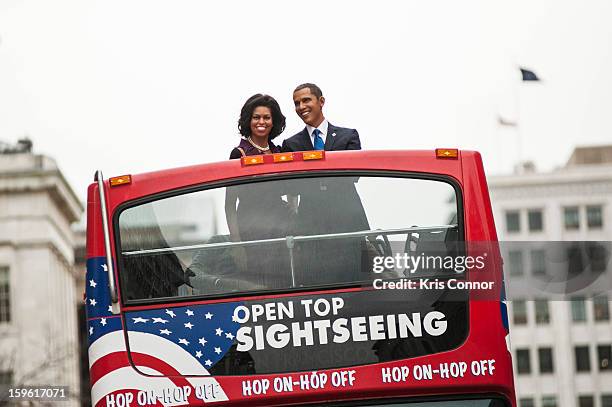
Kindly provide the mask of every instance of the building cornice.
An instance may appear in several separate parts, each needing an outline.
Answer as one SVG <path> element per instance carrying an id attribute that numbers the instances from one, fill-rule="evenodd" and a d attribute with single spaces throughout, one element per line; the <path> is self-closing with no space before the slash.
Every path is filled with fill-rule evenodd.
<path id="1" fill-rule="evenodd" d="M 497 189 L 521 187 L 521 188 L 530 187 L 576 184 L 580 185 L 586 183 L 592 184 L 597 183 L 612 183 L 612 166 L 608 165 L 594 165 L 592 166 L 583 166 L 566 168 L 547 173 L 529 173 L 495 176 L 490 176 L 487 181 L 490 189 Z"/>
<path id="2" fill-rule="evenodd" d="M 67 269 L 71 269 L 73 264 L 73 258 L 67 258 L 59 247 L 53 241 L 25 242 L 16 242 L 12 241 L 0 240 L 0 249 L 3 248 L 8 247 L 14 250 L 33 249 L 41 249 L 50 250 L 63 264 Z"/>
<path id="3" fill-rule="evenodd" d="M 40 191 L 47 192 L 59 209 L 66 217 L 70 224 L 79 220 L 85 208 L 74 192 L 61 172 L 57 167 L 43 168 L 30 168 L 7 171 L 3 171 L 0 167 L 0 193 L 19 193 L 36 192 Z"/>

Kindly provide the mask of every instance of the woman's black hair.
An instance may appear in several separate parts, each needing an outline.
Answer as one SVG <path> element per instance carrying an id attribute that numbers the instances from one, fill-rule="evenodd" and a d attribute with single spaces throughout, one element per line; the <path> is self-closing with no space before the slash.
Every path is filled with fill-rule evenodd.
<path id="1" fill-rule="evenodd" d="M 286 123 L 286 118 L 282 113 L 279 105 L 273 97 L 263 94 L 255 94 L 247 100 L 241 110 L 238 122 L 238 129 L 241 135 L 245 137 L 251 136 L 251 129 L 250 124 L 253 113 L 256 107 L 268 107 L 271 111 L 273 126 L 269 135 L 269 140 L 272 140 L 284 131 Z"/>

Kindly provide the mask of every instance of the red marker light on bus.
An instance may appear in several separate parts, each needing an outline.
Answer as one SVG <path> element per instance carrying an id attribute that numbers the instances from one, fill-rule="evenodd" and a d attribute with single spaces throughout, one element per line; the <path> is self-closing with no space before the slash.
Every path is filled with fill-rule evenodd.
<path id="1" fill-rule="evenodd" d="M 436 157 L 439 158 L 449 158 L 454 159 L 458 158 L 458 156 L 459 150 L 457 149 L 439 148 L 441 149 L 436 149 Z"/>
<path id="2" fill-rule="evenodd" d="M 111 188 L 112 187 L 124 185 L 131 184 L 131 176 L 129 175 L 121 175 L 123 176 L 111 177 L 109 180 Z"/>

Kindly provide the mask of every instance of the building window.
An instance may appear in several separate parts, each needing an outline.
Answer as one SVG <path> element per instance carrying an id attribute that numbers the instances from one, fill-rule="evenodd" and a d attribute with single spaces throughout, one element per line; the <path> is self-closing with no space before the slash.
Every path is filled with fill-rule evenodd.
<path id="1" fill-rule="evenodd" d="M 571 302 L 572 320 L 575 322 L 582 322 L 586 321 L 586 314 L 585 299 L 581 297 L 572 297 Z"/>
<path id="2" fill-rule="evenodd" d="M 9 386 L 13 385 L 13 373 L 10 369 L 6 371 L 0 371 L 0 388 Z"/>
<path id="3" fill-rule="evenodd" d="M 507 211 L 505 215 L 506 217 L 506 228 L 507 232 L 519 232 L 520 230 L 520 212 L 518 211 Z"/>
<path id="4" fill-rule="evenodd" d="M 569 279 L 579 276 L 581 274 L 586 272 L 586 265 L 588 261 L 585 255 L 585 250 L 584 245 L 579 242 L 572 242 L 566 249 L 566 256 L 568 264 L 568 268 L 567 271 Z"/>
<path id="5" fill-rule="evenodd" d="M 531 373 L 531 367 L 530 360 L 529 349 L 516 349 L 517 370 L 518 374 L 527 374 Z"/>
<path id="6" fill-rule="evenodd" d="M 612 394 L 602 394 L 601 399 L 601 407 L 612 407 Z"/>
<path id="7" fill-rule="evenodd" d="M 578 398 L 578 407 L 594 407 L 594 397 L 591 395 L 580 395 Z"/>
<path id="8" fill-rule="evenodd" d="M 610 319 L 609 310 L 609 303 L 607 295 L 601 295 L 594 297 L 593 301 L 594 311 L 594 317 L 595 321 L 607 321 Z"/>
<path id="9" fill-rule="evenodd" d="M 534 275 L 542 275 L 546 274 L 546 263 L 545 250 L 540 249 L 530 251 L 530 259 L 531 273 Z"/>
<path id="10" fill-rule="evenodd" d="M 564 225 L 566 230 L 575 230 L 579 229 L 579 208 L 575 206 L 573 207 L 564 207 Z"/>
<path id="11" fill-rule="evenodd" d="M 534 301 L 535 307 L 536 324 L 548 324 L 550 321 L 549 305 L 547 300 L 543 299 L 537 299 Z"/>
<path id="12" fill-rule="evenodd" d="M 556 397 L 554 395 L 551 395 L 547 396 L 543 396 L 542 399 L 542 407 L 556 407 L 557 405 Z"/>
<path id="13" fill-rule="evenodd" d="M 591 370 L 590 361 L 589 349 L 588 345 L 586 346 L 577 346 L 573 349 L 575 349 L 575 364 L 577 372 L 587 372 Z"/>
<path id="14" fill-rule="evenodd" d="M 588 260 L 590 264 L 591 270 L 594 273 L 602 273 L 606 271 L 607 265 L 610 259 L 608 249 L 603 245 L 597 242 L 588 242 L 586 247 Z"/>
<path id="15" fill-rule="evenodd" d="M 515 325 L 522 325 L 527 324 L 527 315 L 526 300 L 513 300 L 512 303 L 513 317 L 513 321 Z"/>
<path id="16" fill-rule="evenodd" d="M 586 207 L 587 219 L 587 225 L 589 229 L 602 228 L 603 225 L 602 206 L 598 205 L 590 205 Z"/>
<path id="17" fill-rule="evenodd" d="M 9 268 L 5 266 L 0 267 L 0 323 L 7 322 L 11 322 L 10 295 L 10 287 L 9 272 Z"/>
<path id="18" fill-rule="evenodd" d="M 509 261 L 510 275 L 513 276 L 518 276 L 523 275 L 523 255 L 522 251 L 517 250 L 513 250 L 508 252 Z"/>
<path id="19" fill-rule="evenodd" d="M 520 398 L 519 401 L 519 407 L 533 407 L 535 406 L 534 401 L 534 399 L 530 397 L 525 397 L 527 398 Z"/>
<path id="20" fill-rule="evenodd" d="M 538 351 L 539 365 L 540 373 L 552 373 L 554 369 L 553 368 L 553 359 L 552 348 L 539 348 Z"/>
<path id="21" fill-rule="evenodd" d="M 598 356 L 599 371 L 608 370 L 612 370 L 612 364 L 611 366 L 612 358 L 612 345 L 601 345 L 597 346 Z"/>
<path id="22" fill-rule="evenodd" d="M 529 231 L 534 232 L 543 230 L 543 215 L 542 210 L 529 210 L 528 213 L 528 225 Z"/>
<path id="23" fill-rule="evenodd" d="M 14 385 L 13 380 L 13 372 L 10 370 L 0 370 L 0 406 L 11 405 L 17 405 L 21 404 L 17 402 L 13 403 L 8 403 L 8 389 Z"/>

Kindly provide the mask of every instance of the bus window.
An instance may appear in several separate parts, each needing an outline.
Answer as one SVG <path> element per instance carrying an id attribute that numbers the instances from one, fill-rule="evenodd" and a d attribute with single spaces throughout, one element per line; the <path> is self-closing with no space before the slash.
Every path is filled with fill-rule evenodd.
<path id="1" fill-rule="evenodd" d="M 197 295 L 222 294 L 371 283 L 374 278 L 409 278 L 415 271 L 412 263 L 401 260 L 404 255 L 416 256 L 435 251 L 442 255 L 457 249 L 461 226 L 458 222 L 458 200 L 455 189 L 448 183 L 438 180 L 366 175 L 360 174 L 265 180 L 197 191 L 160 199 L 124 209 L 119 216 L 119 230 L 124 298 L 128 300 Z M 441 269 L 423 271 L 439 273 Z"/>

